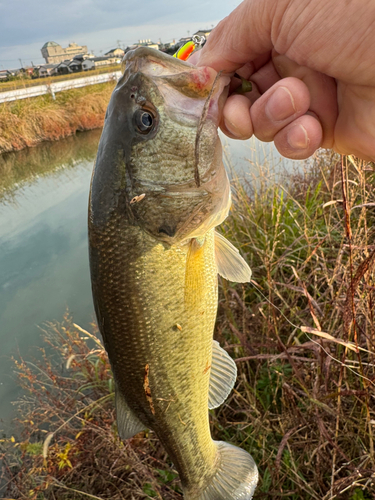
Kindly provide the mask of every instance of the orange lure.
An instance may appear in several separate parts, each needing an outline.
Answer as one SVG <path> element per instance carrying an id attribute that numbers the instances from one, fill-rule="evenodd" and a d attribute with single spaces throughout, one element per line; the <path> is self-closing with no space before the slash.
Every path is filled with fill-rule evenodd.
<path id="1" fill-rule="evenodd" d="M 178 58 L 178 59 L 186 61 L 191 54 L 194 50 L 196 46 L 196 44 L 192 41 L 190 41 L 186 43 L 181 47 L 178 50 L 173 56 L 174 57 Z"/>

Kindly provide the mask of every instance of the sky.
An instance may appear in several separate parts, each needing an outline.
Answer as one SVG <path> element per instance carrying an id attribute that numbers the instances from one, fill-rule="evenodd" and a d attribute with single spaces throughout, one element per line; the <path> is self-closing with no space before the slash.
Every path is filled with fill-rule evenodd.
<path id="1" fill-rule="evenodd" d="M 20 58 L 23 66 L 44 63 L 40 50 L 45 42 L 53 41 L 65 47 L 71 42 L 88 46 L 89 51 L 98 56 L 118 46 L 125 47 L 134 43 L 141 39 L 150 39 L 155 42 L 160 41 L 167 42 L 187 36 L 200 29 L 212 28 L 239 4 L 239 0 L 127 0 L 0 0 L 0 69 L 20 68 Z"/>

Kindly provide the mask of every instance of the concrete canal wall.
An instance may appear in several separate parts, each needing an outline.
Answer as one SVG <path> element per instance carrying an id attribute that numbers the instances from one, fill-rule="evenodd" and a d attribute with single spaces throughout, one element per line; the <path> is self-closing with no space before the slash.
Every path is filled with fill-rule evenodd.
<path id="1" fill-rule="evenodd" d="M 122 74 L 121 71 L 120 71 L 84 77 L 43 85 L 39 85 L 10 91 L 0 92 L 0 103 L 8 102 L 16 100 L 39 96 L 45 94 L 49 93 L 54 97 L 55 93 L 66 90 L 107 82 L 113 80 L 118 80 Z"/>

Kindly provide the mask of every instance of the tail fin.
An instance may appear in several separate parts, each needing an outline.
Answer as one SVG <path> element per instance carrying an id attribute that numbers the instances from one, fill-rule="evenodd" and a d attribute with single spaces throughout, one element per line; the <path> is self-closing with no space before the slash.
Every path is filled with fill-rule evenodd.
<path id="1" fill-rule="evenodd" d="M 242 449 L 225 442 L 217 441 L 216 443 L 218 454 L 218 466 L 216 472 L 207 485 L 199 493 L 195 492 L 191 495 L 188 491 L 184 492 L 184 500 L 251 500 L 258 481 L 258 469 L 251 455 Z"/>

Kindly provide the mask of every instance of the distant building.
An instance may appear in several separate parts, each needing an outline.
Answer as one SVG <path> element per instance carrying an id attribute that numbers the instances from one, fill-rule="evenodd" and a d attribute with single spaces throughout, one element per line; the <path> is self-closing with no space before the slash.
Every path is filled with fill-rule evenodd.
<path id="1" fill-rule="evenodd" d="M 39 77 L 45 77 L 50 76 L 57 73 L 56 72 L 55 69 L 57 68 L 58 64 L 45 64 L 47 65 L 43 65 L 38 68 L 38 73 Z"/>
<path id="2" fill-rule="evenodd" d="M 13 76 L 12 72 L 8 70 L 0 70 L 0 81 L 6 81 L 12 76 Z"/>
<path id="3" fill-rule="evenodd" d="M 70 60 L 66 60 L 58 64 L 54 73 L 59 74 L 68 74 L 70 73 L 82 71 L 82 64 L 83 63 L 78 60 L 74 59 Z"/>
<path id="4" fill-rule="evenodd" d="M 124 55 L 124 50 L 119 48 L 116 48 L 109 51 L 110 52 L 105 53 L 105 56 L 110 57 L 122 58 Z"/>
<path id="5" fill-rule="evenodd" d="M 55 42 L 49 41 L 44 44 L 41 50 L 42 56 L 44 57 L 47 64 L 53 64 L 62 62 L 65 60 L 73 58 L 74 56 L 88 54 L 87 46 L 80 46 L 74 43 L 70 43 L 67 48 L 63 48 Z"/>
<path id="6" fill-rule="evenodd" d="M 196 35 L 201 36 L 205 36 L 207 38 L 210 34 L 212 30 L 213 29 L 207 29 L 205 30 L 199 30 L 193 34 L 193 36 Z"/>
<path id="7" fill-rule="evenodd" d="M 28 66 L 29 67 L 22 67 L 19 71 L 20 74 L 26 75 L 32 77 L 34 73 L 34 69 L 36 68 L 32 67 Z"/>
<path id="8" fill-rule="evenodd" d="M 148 40 L 139 40 L 138 44 L 135 45 L 140 46 L 145 46 L 159 50 L 159 44 L 157 43 L 152 42 L 149 38 Z"/>
<path id="9" fill-rule="evenodd" d="M 82 64 L 82 68 L 83 70 L 87 70 L 99 68 L 108 65 L 116 64 L 118 60 L 118 58 L 114 57 L 95 57 L 93 58 L 84 60 Z"/>
<path id="10" fill-rule="evenodd" d="M 79 54 L 75 56 L 74 55 L 73 59 L 76 60 L 80 61 L 81 63 L 85 60 L 88 59 L 92 58 L 91 59 L 95 57 L 93 54 Z"/>

